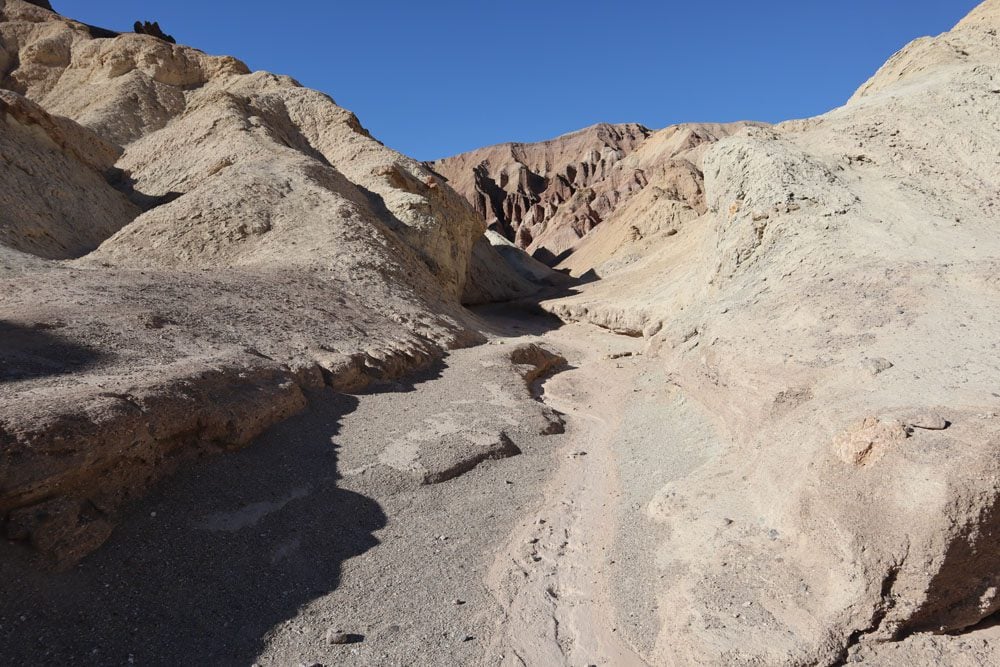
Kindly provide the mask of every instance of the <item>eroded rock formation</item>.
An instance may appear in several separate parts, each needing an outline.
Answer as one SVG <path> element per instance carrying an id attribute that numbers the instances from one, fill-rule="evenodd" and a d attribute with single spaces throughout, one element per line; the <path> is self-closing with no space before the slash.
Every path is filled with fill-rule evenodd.
<path id="1" fill-rule="evenodd" d="M 345 392 L 425 366 L 449 348 L 481 341 L 458 303 L 468 288 L 482 301 L 531 292 L 532 282 L 523 273 L 474 289 L 466 283 L 474 261 L 482 277 L 504 259 L 491 248 L 472 254 L 485 226 L 467 203 L 428 169 L 376 142 L 351 113 L 287 77 L 254 71 L 232 57 L 215 57 L 141 33 L 95 39 L 91 28 L 21 0 L 0 2 L 0 167 L 3 171 L 0 249 L 0 520 L 9 539 L 28 541 L 62 565 L 72 563 L 107 538 L 119 508 L 188 457 L 241 446 L 272 424 L 303 408 L 305 393 L 325 385 Z"/>
<path id="2" fill-rule="evenodd" d="M 608 179 L 615 165 L 638 146 L 651 132 L 638 124 L 616 125 L 600 124 L 550 141 L 534 144 L 502 144 L 434 162 L 432 167 L 447 178 L 452 185 L 468 198 L 490 226 L 523 248 L 530 248 L 560 207 L 565 221 L 579 237 L 589 231 L 616 202 L 620 190 L 641 187 L 641 176 L 636 174 L 623 183 L 608 183 L 596 193 L 594 186 Z"/>
<path id="3" fill-rule="evenodd" d="M 554 264 L 568 256 L 583 237 L 625 205 L 637 193 L 643 191 L 652 180 L 664 181 L 674 200 L 703 213 L 702 175 L 697 165 L 701 147 L 731 133 L 733 127 L 721 125 L 683 125 L 656 132 L 637 124 L 612 125 L 601 124 L 548 141 L 532 144 L 502 144 L 439 160 L 429 165 L 472 203 L 490 227 L 544 262 Z"/>

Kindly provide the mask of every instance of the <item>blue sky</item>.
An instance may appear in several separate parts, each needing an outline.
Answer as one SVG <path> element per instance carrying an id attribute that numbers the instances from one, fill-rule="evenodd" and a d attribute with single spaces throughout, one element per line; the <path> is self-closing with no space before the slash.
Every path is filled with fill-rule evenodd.
<path id="1" fill-rule="evenodd" d="M 351 0 L 234 0 L 51 0 L 56 9 L 73 18 L 112 29 L 129 30 L 136 19 L 156 20 L 179 41 L 210 53 L 235 55 L 255 68 L 291 75 L 305 85 L 324 91 L 357 114 L 366 128 L 388 145 L 419 159 L 431 159 L 498 142 L 542 140 L 598 122 L 638 122 L 656 128 L 683 121 L 780 120 L 815 115 L 842 104 L 888 57 L 914 37 L 947 31 L 979 2 L 975 0 L 760 0 L 753 2 L 735 0 L 596 2 L 589 0 Z"/>

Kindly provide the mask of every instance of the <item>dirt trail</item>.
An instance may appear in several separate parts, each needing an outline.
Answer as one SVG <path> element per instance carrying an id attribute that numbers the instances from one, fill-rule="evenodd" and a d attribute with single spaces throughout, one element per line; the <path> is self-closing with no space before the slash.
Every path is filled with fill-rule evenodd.
<path id="1" fill-rule="evenodd" d="M 503 665 L 643 665 L 647 664 L 618 630 L 614 597 L 607 569 L 615 563 L 612 557 L 619 512 L 616 507 L 622 492 L 614 448 L 627 401 L 634 393 L 640 367 L 632 362 L 641 344 L 633 339 L 614 337 L 589 327 L 571 325 L 545 335 L 546 341 L 569 358 L 572 368 L 545 382 L 543 401 L 567 416 L 567 437 L 559 454 L 562 463 L 545 490 L 538 512 L 524 518 L 492 566 L 487 582 L 506 614 L 499 620 L 487 663 Z"/>

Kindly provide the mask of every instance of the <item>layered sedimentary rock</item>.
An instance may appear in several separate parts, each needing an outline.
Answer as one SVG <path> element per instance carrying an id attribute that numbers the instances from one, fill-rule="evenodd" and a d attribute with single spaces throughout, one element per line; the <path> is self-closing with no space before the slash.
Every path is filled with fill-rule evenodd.
<path id="1" fill-rule="evenodd" d="M 674 125 L 654 133 L 626 160 L 643 174 L 644 186 L 611 210 L 602 224 L 573 246 L 573 252 L 562 258 L 559 267 L 577 275 L 589 272 L 602 276 L 658 247 L 688 221 L 698 218 L 707 211 L 703 156 L 713 143 L 746 127 L 759 127 L 763 125 L 754 123 Z"/>
<path id="2" fill-rule="evenodd" d="M 897 54 L 844 106 L 818 118 L 744 130 L 711 146 L 702 158 L 706 214 L 691 216 L 669 234 L 658 231 L 661 212 L 648 200 L 585 238 L 571 259 L 603 266 L 603 279 L 581 294 L 545 304 L 551 312 L 647 338 L 682 399 L 698 406 L 720 452 L 690 476 L 667 482 L 645 500 L 642 530 L 659 535 L 655 562 L 664 577 L 657 604 L 665 613 L 654 656 L 666 664 L 836 664 L 848 659 L 950 664 L 964 643 L 924 634 L 963 632 L 1000 610 L 1000 511 L 1000 427 L 997 393 L 1000 304 L 996 291 L 1000 249 L 996 232 L 1000 187 L 1000 1 L 989 0 L 948 34 L 916 41 Z M 679 422 L 666 431 L 687 430 L 696 426 Z"/>
<path id="3" fill-rule="evenodd" d="M 235 58 L 211 56 L 146 35 L 100 32 L 23 0 L 0 1 L 0 199 L 0 500 L 0 520 L 9 538 L 28 541 L 63 564 L 71 563 L 106 539 L 119 508 L 187 457 L 244 445 L 270 425 L 304 407 L 306 393 L 325 384 L 346 392 L 427 364 L 448 348 L 480 341 L 459 304 L 484 225 L 465 200 L 422 165 L 383 146 L 354 117 L 324 94 L 303 88 L 290 78 L 250 70 Z M 530 291 L 529 279 L 519 276 L 476 290 L 482 301 Z M 503 257 L 487 251 L 476 256 L 482 276 Z"/>
<path id="4" fill-rule="evenodd" d="M 523 248 L 551 248 L 538 241 L 558 209 L 562 209 L 562 224 L 569 225 L 579 237 L 600 221 L 600 215 L 613 207 L 621 193 L 640 186 L 641 176 L 628 174 L 624 182 L 607 182 L 615 165 L 638 146 L 650 132 L 639 124 L 610 125 L 600 124 L 550 141 L 533 144 L 501 144 L 433 162 L 432 168 L 446 177 L 450 184 L 469 199 L 490 226 Z"/>
<path id="5" fill-rule="evenodd" d="M 662 182 L 678 203 L 703 212 L 701 185 L 702 175 L 696 164 L 703 146 L 731 133 L 731 126 L 707 124 L 679 125 L 655 132 L 637 124 L 601 124 L 548 141 L 532 144 L 501 144 L 433 162 L 430 166 L 473 204 L 488 226 L 547 263 L 555 263 L 569 255 L 583 237 L 622 207 L 653 181 Z"/>

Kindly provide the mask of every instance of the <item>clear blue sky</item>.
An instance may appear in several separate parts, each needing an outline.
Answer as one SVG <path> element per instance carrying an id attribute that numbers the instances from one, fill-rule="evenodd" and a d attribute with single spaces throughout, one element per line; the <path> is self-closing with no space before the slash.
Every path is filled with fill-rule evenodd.
<path id="1" fill-rule="evenodd" d="M 683 121 L 780 120 L 815 115 L 842 104 L 889 56 L 914 37 L 950 30 L 979 0 L 634 0 L 630 2 L 579 0 L 243 0 L 51 0 L 56 9 L 73 18 L 112 29 L 129 30 L 136 19 L 156 20 L 179 41 L 210 53 L 234 55 L 255 68 L 291 75 L 305 85 L 324 91 L 357 114 L 366 128 L 388 145 L 419 159 L 431 159 L 498 142 L 542 140 L 598 122 L 638 122 L 656 128 Z"/>

